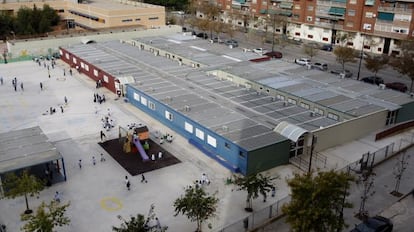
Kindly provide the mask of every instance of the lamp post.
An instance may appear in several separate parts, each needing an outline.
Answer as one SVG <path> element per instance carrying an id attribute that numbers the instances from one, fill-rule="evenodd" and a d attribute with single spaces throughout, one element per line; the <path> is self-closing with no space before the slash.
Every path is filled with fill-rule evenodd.
<path id="1" fill-rule="evenodd" d="M 316 136 L 312 134 L 311 148 L 310 153 L 309 165 L 308 170 L 308 174 L 310 174 L 312 170 L 312 164 L 313 154 L 315 143 L 317 142 L 317 138 Z"/>
<path id="2" fill-rule="evenodd" d="M 275 38 L 274 40 L 275 32 L 275 13 L 270 14 L 267 16 L 271 17 L 269 16 L 272 15 L 272 47 L 271 51 L 274 52 L 274 48 Z"/>
<path id="3" fill-rule="evenodd" d="M 363 38 L 362 43 L 362 47 L 360 52 L 359 63 L 358 69 L 357 80 L 361 79 L 360 78 L 361 65 L 362 63 L 364 53 L 363 52 L 364 48 L 365 36 L 362 37 Z M 362 36 L 362 34 L 360 35 Z"/>

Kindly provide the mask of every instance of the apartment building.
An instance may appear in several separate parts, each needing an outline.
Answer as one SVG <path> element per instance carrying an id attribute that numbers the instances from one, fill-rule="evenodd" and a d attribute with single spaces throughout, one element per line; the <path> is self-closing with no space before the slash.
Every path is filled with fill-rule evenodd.
<path id="1" fill-rule="evenodd" d="M 346 42 L 346 45 L 358 50 L 380 54 L 399 54 L 397 46 L 400 40 L 413 38 L 414 32 L 413 14 L 414 0 L 217 0 L 217 2 L 224 12 L 224 21 L 230 21 L 237 25 L 260 29 L 263 25 L 264 18 L 270 18 L 274 15 L 280 15 L 286 17 L 287 25 L 275 29 L 277 33 L 284 33 L 289 37 L 323 43 L 328 43 L 337 44 L 341 42 L 338 40 L 340 33 L 350 33 L 354 38 Z M 243 16 L 236 20 L 229 19 L 229 15 L 235 13 Z"/>
<path id="2" fill-rule="evenodd" d="M 0 4 L 0 12 L 6 12 L 10 14 L 16 14 L 21 7 L 26 7 L 33 8 L 34 4 L 37 8 L 42 8 L 44 4 L 47 4 L 58 12 L 62 19 L 68 21 L 68 27 L 74 27 L 89 30 L 95 30 L 119 27 L 139 27 L 150 28 L 159 27 L 165 25 L 165 8 L 161 6 L 153 5 L 135 1 L 123 0 L 104 0 L 84 1 L 81 3 L 77 1 L 71 1 L 57 0 L 53 1 L 43 0 L 4 0 L 2 4 Z"/>

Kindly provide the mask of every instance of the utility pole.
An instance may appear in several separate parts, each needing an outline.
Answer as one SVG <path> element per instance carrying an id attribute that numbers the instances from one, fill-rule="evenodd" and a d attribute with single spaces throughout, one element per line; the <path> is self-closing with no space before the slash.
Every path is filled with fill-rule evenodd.
<path id="1" fill-rule="evenodd" d="M 308 174 L 310 174 L 312 170 L 312 164 L 313 154 L 314 148 L 317 138 L 316 136 L 312 134 L 312 140 L 311 145 L 310 158 L 309 163 Z"/>
<path id="2" fill-rule="evenodd" d="M 363 52 L 364 48 L 365 36 L 363 36 L 362 46 L 361 48 L 359 60 L 358 72 L 357 76 L 357 80 L 361 79 L 360 78 L 360 74 L 362 62 L 364 53 Z M 362 32 L 361 35 L 362 37 Z"/>

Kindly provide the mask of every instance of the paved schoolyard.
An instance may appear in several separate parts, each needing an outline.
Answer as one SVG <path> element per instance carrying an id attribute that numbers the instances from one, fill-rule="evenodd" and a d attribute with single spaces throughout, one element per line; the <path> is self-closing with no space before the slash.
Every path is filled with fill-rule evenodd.
<path id="1" fill-rule="evenodd" d="M 225 180 L 231 173 L 190 145 L 186 140 L 132 106 L 120 100 L 116 100 L 116 96 L 103 88 L 95 89 L 95 83 L 84 76 L 74 72 L 74 76 L 69 76 L 67 65 L 59 60 L 56 69 L 50 69 L 51 77 L 49 79 L 47 69 L 31 61 L 16 63 L 0 64 L 0 74 L 5 82 L 0 88 L 0 133 L 36 126 L 40 126 L 43 131 L 58 149 L 64 157 L 68 179 L 64 182 L 56 184 L 42 191 L 38 197 L 29 197 L 29 204 L 33 210 L 43 201 L 52 200 L 55 191 L 61 192 L 63 202 L 70 201 L 70 206 L 67 213 L 72 223 L 57 231 L 111 231 L 111 226 L 120 224 L 117 215 L 125 217 L 139 213 L 147 215 L 151 204 L 155 203 L 155 212 L 163 225 L 167 225 L 172 232 L 194 231 L 196 225 L 183 216 L 174 217 L 173 201 L 181 195 L 185 186 L 190 185 L 205 172 L 213 183 L 205 188 L 209 193 L 216 193 L 220 200 L 217 217 L 211 220 L 213 230 L 205 227 L 204 231 L 215 231 L 225 225 L 230 224 L 247 216 L 243 209 L 246 196 L 244 192 L 232 191 L 233 187 L 225 185 Z M 117 127 L 106 133 L 108 139 L 116 138 L 118 134 L 117 125 L 125 126 L 131 123 L 144 123 L 153 132 L 157 130 L 173 134 L 175 138 L 172 144 L 167 143 L 161 146 L 179 159 L 180 163 L 146 173 L 147 184 L 140 183 L 141 176 L 131 176 L 97 144 L 100 140 L 101 119 L 109 107 Z M 24 197 L 0 200 L 0 222 L 5 223 L 10 231 L 18 231 L 21 226 L 20 214 L 25 208 Z M 290 166 L 282 166 L 271 171 L 272 174 L 278 174 L 282 177 L 278 182 L 277 196 L 263 203 L 261 198 L 254 201 L 254 209 L 261 209 L 288 195 L 284 179 L 292 173 Z M 105 94 L 107 101 L 101 105 L 92 101 L 94 93 Z M 124 178 L 127 174 L 132 184 L 131 191 L 126 190 Z M 14 91 L 11 81 L 15 76 L 18 81 L 18 91 Z M 65 95 L 68 99 L 68 103 L 63 114 L 59 108 L 64 102 Z M 44 113 L 52 106 L 58 111 L 52 115 Z M 106 162 L 99 162 L 99 153 L 105 153 Z M 80 158 L 84 161 L 81 171 L 76 164 Z M 98 164 L 92 165 L 92 156 L 97 157 Z M 20 90 L 21 81 L 24 85 L 24 91 Z M 43 91 L 40 90 L 40 81 L 43 85 Z M 62 74 L 66 68 L 66 77 Z"/>

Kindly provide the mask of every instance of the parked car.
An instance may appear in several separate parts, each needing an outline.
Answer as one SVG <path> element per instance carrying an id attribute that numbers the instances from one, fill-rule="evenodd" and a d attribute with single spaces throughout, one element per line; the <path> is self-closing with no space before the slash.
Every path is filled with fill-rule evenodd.
<path id="1" fill-rule="evenodd" d="M 211 39 L 210 42 L 213 43 L 224 43 L 225 41 L 217 37 L 215 37 Z"/>
<path id="2" fill-rule="evenodd" d="M 230 47 L 230 46 L 233 47 L 238 47 L 238 42 L 236 40 L 232 39 L 228 40 L 227 40 L 223 43 L 226 45 Z"/>
<path id="3" fill-rule="evenodd" d="M 281 52 L 277 51 L 272 51 L 264 53 L 264 55 L 272 58 L 282 58 L 283 56 L 283 54 Z"/>
<path id="4" fill-rule="evenodd" d="M 262 48 L 257 48 L 253 49 L 253 52 L 257 54 L 262 55 L 267 52 L 267 50 Z"/>
<path id="5" fill-rule="evenodd" d="M 348 70 L 345 70 L 339 69 L 337 70 L 331 70 L 330 72 L 337 75 L 342 75 L 346 78 L 351 78 L 353 75 L 353 73 Z"/>
<path id="6" fill-rule="evenodd" d="M 196 37 L 203 38 L 203 39 L 207 39 L 208 37 L 207 33 L 201 32 L 197 34 Z"/>
<path id="7" fill-rule="evenodd" d="M 367 76 L 369 77 L 365 77 L 361 79 L 361 81 L 368 83 L 379 85 L 379 84 L 383 84 L 384 82 L 384 81 L 381 77 L 373 76 Z"/>
<path id="8" fill-rule="evenodd" d="M 333 50 L 332 44 L 324 44 L 323 46 L 322 44 L 321 50 L 328 51 L 329 51 L 329 52 Z"/>
<path id="9" fill-rule="evenodd" d="M 325 63 L 322 63 L 316 62 L 312 64 L 312 68 L 314 69 L 318 69 L 322 71 L 327 71 L 328 67 L 329 66 Z"/>
<path id="10" fill-rule="evenodd" d="M 307 58 L 298 58 L 300 59 L 295 59 L 295 63 L 301 65 L 307 65 L 311 63 L 311 60 Z"/>
<path id="11" fill-rule="evenodd" d="M 387 218 L 380 216 L 375 216 L 369 218 L 363 222 L 355 226 L 356 227 L 350 231 L 352 232 L 392 232 L 393 230 L 393 224 L 391 220 Z"/>
<path id="12" fill-rule="evenodd" d="M 387 83 L 385 84 L 387 88 L 388 88 L 399 91 L 404 92 L 406 92 L 408 89 L 407 85 L 403 83 L 399 82 L 394 82 L 390 83 Z"/>

